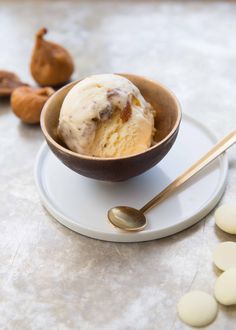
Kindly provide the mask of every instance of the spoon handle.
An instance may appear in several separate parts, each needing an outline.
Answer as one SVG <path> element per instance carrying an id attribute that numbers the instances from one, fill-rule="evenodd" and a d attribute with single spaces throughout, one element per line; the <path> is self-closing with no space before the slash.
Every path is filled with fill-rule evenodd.
<path id="1" fill-rule="evenodd" d="M 201 158 L 183 173 L 178 177 L 169 185 L 162 191 L 157 195 L 150 201 L 143 206 L 140 210 L 143 213 L 150 209 L 154 206 L 162 201 L 189 179 L 197 173 L 225 151 L 232 145 L 236 142 L 236 130 L 233 131 L 216 144 L 216 145 Z"/>

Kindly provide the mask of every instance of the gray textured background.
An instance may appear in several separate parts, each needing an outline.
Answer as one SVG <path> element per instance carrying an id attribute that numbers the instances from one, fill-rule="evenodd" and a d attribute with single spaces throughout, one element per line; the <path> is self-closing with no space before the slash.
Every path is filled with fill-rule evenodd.
<path id="1" fill-rule="evenodd" d="M 176 317 L 176 303 L 183 294 L 190 289 L 202 289 L 211 293 L 217 273 L 212 264 L 212 250 L 219 241 L 236 239 L 216 229 L 212 213 L 197 225 L 177 235 L 157 241 L 137 244 L 116 244 L 97 241 L 78 235 L 60 225 L 48 215 L 41 205 L 35 188 L 32 171 L 36 154 L 43 140 L 40 128 L 22 125 L 12 113 L 7 101 L 0 101 L 0 321 L 0 329 L 144 329 L 151 330 L 188 329 Z M 29 73 L 29 62 L 35 31 L 44 24 L 49 30 L 48 39 L 63 43 L 73 54 L 76 64 L 74 79 L 101 72 L 128 72 L 145 75 L 160 80 L 174 91 L 182 104 L 183 110 L 203 122 L 220 138 L 236 126 L 236 41 L 236 2 L 180 1 L 125 1 L 121 2 L 81 1 L 0 1 L 0 68 L 15 71 L 27 82 L 33 83 Z M 235 307 L 221 308 L 217 319 L 208 329 L 234 329 L 236 320 L 236 311 Z M 222 202 L 235 201 L 236 187 L 236 156 L 234 147 L 229 152 L 230 166 L 227 189 Z"/>

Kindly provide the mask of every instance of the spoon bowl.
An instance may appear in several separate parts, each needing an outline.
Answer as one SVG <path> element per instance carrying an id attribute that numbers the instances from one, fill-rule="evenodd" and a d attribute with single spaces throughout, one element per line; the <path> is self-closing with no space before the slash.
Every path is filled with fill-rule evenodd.
<path id="1" fill-rule="evenodd" d="M 125 206 L 118 206 L 113 208 L 108 211 L 108 216 L 109 220 L 114 226 L 127 231 L 137 231 L 142 230 L 146 227 L 147 223 L 146 217 L 145 216 L 141 211 L 134 208 L 129 207 Z"/>

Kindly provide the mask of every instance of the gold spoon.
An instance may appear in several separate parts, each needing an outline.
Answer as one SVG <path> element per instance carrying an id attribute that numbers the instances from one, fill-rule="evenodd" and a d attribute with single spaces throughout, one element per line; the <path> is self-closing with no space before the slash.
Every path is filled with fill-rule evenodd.
<path id="1" fill-rule="evenodd" d="M 147 221 L 144 213 L 165 199 L 179 187 L 192 177 L 211 162 L 225 151 L 236 142 L 236 131 L 233 131 L 228 135 L 220 141 L 209 151 L 176 179 L 162 191 L 140 209 L 139 210 L 131 207 L 125 206 L 118 206 L 111 208 L 108 212 L 108 218 L 111 223 L 116 227 L 123 230 L 130 231 L 140 231 L 144 229 L 147 225 Z"/>

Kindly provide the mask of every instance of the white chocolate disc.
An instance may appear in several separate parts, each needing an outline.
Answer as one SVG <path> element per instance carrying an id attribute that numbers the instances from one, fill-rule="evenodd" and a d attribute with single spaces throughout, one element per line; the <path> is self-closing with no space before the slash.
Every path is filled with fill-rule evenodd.
<path id="1" fill-rule="evenodd" d="M 216 318 L 218 308 L 215 299 L 210 295 L 202 291 L 195 290 L 197 291 L 191 291 L 184 295 L 180 300 L 177 306 L 177 308 L 180 319 L 188 325 L 198 327 L 205 326 L 212 322 Z"/>
<path id="2" fill-rule="evenodd" d="M 230 268 L 235 267 L 236 267 L 236 243 L 234 242 L 223 242 L 218 245 L 214 251 L 213 256 L 213 261 L 216 266 L 220 269 L 224 271 Z"/>
<path id="3" fill-rule="evenodd" d="M 218 277 L 215 284 L 215 296 L 218 302 L 219 302 L 224 305 L 232 305 L 236 304 L 236 267 L 227 270 Z"/>
<path id="4" fill-rule="evenodd" d="M 217 209 L 215 213 L 215 218 L 216 224 L 219 228 L 228 233 L 232 234 L 236 234 L 236 203 L 234 204 L 225 204 L 221 206 L 218 208 Z"/>

